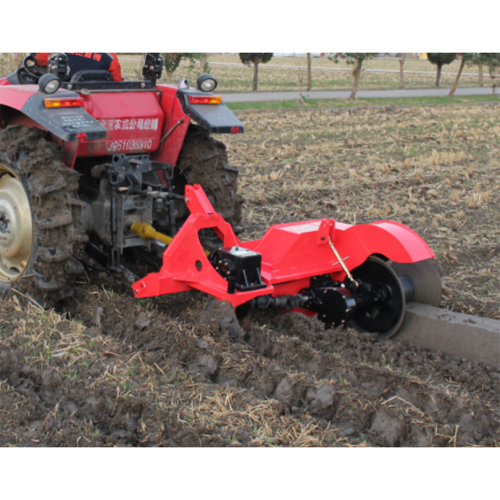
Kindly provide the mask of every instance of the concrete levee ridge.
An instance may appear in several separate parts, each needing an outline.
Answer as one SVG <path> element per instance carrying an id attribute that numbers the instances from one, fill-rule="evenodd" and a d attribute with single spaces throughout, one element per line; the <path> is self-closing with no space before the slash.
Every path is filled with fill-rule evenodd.
<path id="1" fill-rule="evenodd" d="M 400 342 L 410 342 L 419 346 L 453 355 L 462 358 L 466 358 L 472 361 L 500 368 L 500 321 L 495 319 L 479 317 L 450 311 L 418 303 L 407 303 L 406 308 L 406 316 L 400 331 L 393 339 Z"/>

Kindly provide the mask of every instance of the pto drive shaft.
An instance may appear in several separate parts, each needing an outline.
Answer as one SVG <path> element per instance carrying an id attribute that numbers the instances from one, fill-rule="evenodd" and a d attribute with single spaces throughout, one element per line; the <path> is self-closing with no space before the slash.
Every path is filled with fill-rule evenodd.
<path id="1" fill-rule="evenodd" d="M 135 233 L 140 237 L 144 239 L 153 239 L 162 242 L 168 246 L 173 240 L 173 238 L 157 231 L 150 225 L 146 223 L 142 223 L 134 222 L 130 228 L 131 232 Z M 208 255 L 211 253 L 209 250 L 204 249 L 205 254 Z"/>

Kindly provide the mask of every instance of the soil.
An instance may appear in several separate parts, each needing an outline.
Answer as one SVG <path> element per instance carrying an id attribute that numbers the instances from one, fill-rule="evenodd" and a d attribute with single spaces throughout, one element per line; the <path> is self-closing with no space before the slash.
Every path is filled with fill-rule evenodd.
<path id="1" fill-rule="evenodd" d="M 71 280 L 76 292 L 56 311 L 45 311 L 15 290 L 0 296 L 0 446 L 420 446 L 498 446 L 500 442 L 500 370 L 393 340 L 383 340 L 348 329 L 327 330 L 314 318 L 271 311 L 251 312 L 238 329 L 232 309 L 224 303 L 212 304 L 203 294 L 192 292 L 145 300 L 134 300 L 130 290 L 94 270 Z M 228 139 L 230 148 L 246 161 L 244 182 L 246 238 L 259 236 L 271 223 L 327 216 L 350 222 L 388 218 L 407 223 L 432 244 L 445 287 L 445 307 L 497 318 L 498 311 L 497 252 L 471 252 L 487 238 L 490 246 L 498 244 L 498 234 L 490 226 L 497 218 L 498 192 L 488 189 L 498 165 L 497 156 L 482 146 L 498 133 L 498 124 L 486 129 L 484 122 L 497 117 L 497 107 L 467 108 L 468 113 L 433 109 L 431 125 L 421 108 L 396 113 L 363 111 L 356 119 L 357 134 L 370 132 L 372 152 L 357 163 L 353 116 L 299 115 L 281 122 L 272 114 L 248 118 L 248 134 L 238 146 Z M 410 153 L 385 141 L 385 129 L 401 137 L 411 133 L 416 150 Z M 431 154 L 429 142 L 436 134 L 450 142 L 452 148 Z M 404 202 L 424 180 L 428 196 Z M 390 189 L 393 206 L 375 204 L 374 199 Z M 478 235 L 476 222 L 489 217 L 488 233 Z M 469 146 L 457 146 L 467 119 Z M 271 159 L 263 139 L 272 130 L 281 130 L 271 138 Z M 330 162 L 333 148 L 340 158 L 328 171 L 322 164 Z M 355 193 L 357 215 L 344 201 Z M 439 217 L 438 210 L 448 210 L 453 218 Z M 454 118 L 449 129 L 434 129 Z M 336 144 L 329 135 L 331 124 L 335 126 Z M 445 223 L 456 223 L 453 232 Z M 448 176 L 456 189 L 445 183 Z"/>
<path id="2" fill-rule="evenodd" d="M 65 308 L 66 316 L 42 310 L 17 293 L 0 299 L 0 446 L 498 446 L 500 435 L 500 370 L 394 341 L 378 341 L 372 336 L 349 329 L 325 330 L 318 320 L 300 315 L 270 312 L 249 315 L 241 324 L 242 341 L 234 343 L 234 313 L 227 303 L 211 303 L 203 294 L 191 292 L 149 301 L 137 301 L 126 288 L 111 283 L 106 276 L 94 272 L 89 283 L 76 287 L 76 295 Z M 213 320 L 214 315 L 227 321 Z"/>

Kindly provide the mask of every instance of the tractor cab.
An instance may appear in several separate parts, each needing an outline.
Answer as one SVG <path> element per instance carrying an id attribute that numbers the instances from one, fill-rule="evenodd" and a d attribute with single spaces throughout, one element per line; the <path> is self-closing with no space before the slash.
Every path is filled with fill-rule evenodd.
<path id="1" fill-rule="evenodd" d="M 163 63 L 163 58 L 157 53 L 146 53 L 142 71 L 143 81 L 129 81 L 115 82 L 110 71 L 101 69 L 97 70 L 91 69 L 78 71 L 68 81 L 67 76 L 69 72 L 68 65 L 68 57 L 63 53 L 55 53 L 50 55 L 47 66 L 43 67 L 37 65 L 36 57 L 29 55 L 23 61 L 23 65 L 6 78 L 9 84 L 16 85 L 36 84 L 42 82 L 44 92 L 46 83 L 59 81 L 58 86 L 54 82 L 49 89 L 51 94 L 60 88 L 75 91 L 84 90 L 119 90 L 152 89 L 156 88 L 156 81 L 161 78 Z"/>

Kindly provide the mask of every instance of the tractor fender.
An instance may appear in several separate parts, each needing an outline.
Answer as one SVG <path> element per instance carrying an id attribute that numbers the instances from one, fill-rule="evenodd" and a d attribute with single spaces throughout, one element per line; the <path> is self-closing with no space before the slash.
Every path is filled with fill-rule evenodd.
<path id="1" fill-rule="evenodd" d="M 179 89 L 176 95 L 180 102 L 184 112 L 188 116 L 201 126 L 211 133 L 243 133 L 244 129 L 243 125 L 233 112 L 223 103 L 213 105 L 209 104 L 191 104 L 189 97 L 198 97 L 205 98 L 213 96 L 213 94 L 199 91 L 195 89 L 191 89 L 183 90 Z"/>
<path id="2" fill-rule="evenodd" d="M 427 244 L 418 234 L 408 227 L 400 223 L 389 221 L 381 221 L 368 224 L 363 224 L 352 226 L 345 224 L 337 224 L 334 241 L 339 254 L 350 257 L 346 262 L 349 270 L 359 266 L 370 256 L 375 254 L 398 263 L 412 263 L 436 257 Z"/>
<path id="3" fill-rule="evenodd" d="M 77 141 L 78 134 L 82 133 L 86 134 L 86 140 L 105 139 L 107 130 L 82 107 L 78 107 L 63 109 L 49 109 L 45 107 L 44 98 L 80 98 L 79 94 L 66 90 L 59 90 L 53 94 L 49 95 L 41 93 L 37 85 L 1 85 L 0 90 L 0 105 L 19 111 L 30 119 L 41 128 L 45 129 L 64 141 L 69 142 Z"/>
<path id="4" fill-rule="evenodd" d="M 176 165 L 181 150 L 186 136 L 190 121 L 194 121 L 210 133 L 244 133 L 243 125 L 233 112 L 223 103 L 214 105 L 206 104 L 191 104 L 189 98 L 190 96 L 205 97 L 213 96 L 213 94 L 199 91 L 195 89 L 179 89 L 171 85 L 157 85 L 157 89 L 162 93 L 160 104 L 165 116 L 160 148 L 152 154 L 151 160 Z"/>

